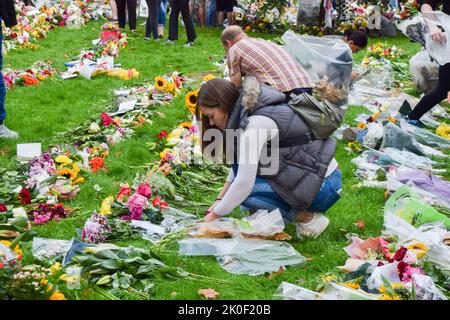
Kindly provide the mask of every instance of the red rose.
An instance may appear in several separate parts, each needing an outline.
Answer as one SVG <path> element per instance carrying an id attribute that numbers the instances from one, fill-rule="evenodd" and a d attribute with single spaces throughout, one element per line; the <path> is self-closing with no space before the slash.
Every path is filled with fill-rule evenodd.
<path id="1" fill-rule="evenodd" d="M 107 114 L 106 113 L 102 113 L 101 115 L 101 119 L 103 123 L 103 126 L 108 126 L 112 124 L 114 124 L 114 122 L 112 118 Z"/>
<path id="2" fill-rule="evenodd" d="M 158 198 L 160 197 L 155 197 L 153 201 L 152 200 L 152 204 L 155 208 L 156 207 L 160 209 L 164 207 L 169 207 L 169 205 L 164 201 L 160 199 Z"/>
<path id="3" fill-rule="evenodd" d="M 141 183 L 137 188 L 136 193 L 141 195 L 147 198 L 150 198 L 152 191 L 150 185 L 147 183 Z"/>
<path id="4" fill-rule="evenodd" d="M 395 261 L 402 261 L 406 254 L 407 250 L 406 248 L 402 246 L 396 251 L 392 259 Z"/>
<path id="5" fill-rule="evenodd" d="M 158 139 L 162 139 L 166 138 L 168 134 L 166 130 L 162 130 L 158 135 Z"/>
<path id="6" fill-rule="evenodd" d="M 29 190 L 25 188 L 23 188 L 19 193 L 19 197 L 20 201 L 24 204 L 30 204 L 31 202 L 31 196 Z"/>
<path id="7" fill-rule="evenodd" d="M 409 268 L 408 264 L 402 261 L 401 260 L 397 266 L 397 270 L 399 275 L 400 280 L 403 281 L 404 275 L 408 268 Z"/>
<path id="8" fill-rule="evenodd" d="M 0 204 L 0 212 L 6 212 L 7 211 L 7 207 L 3 204 Z"/>
<path id="9" fill-rule="evenodd" d="M 5 265 L 5 263 L 0 263 L 0 269 L 2 269 Z"/>

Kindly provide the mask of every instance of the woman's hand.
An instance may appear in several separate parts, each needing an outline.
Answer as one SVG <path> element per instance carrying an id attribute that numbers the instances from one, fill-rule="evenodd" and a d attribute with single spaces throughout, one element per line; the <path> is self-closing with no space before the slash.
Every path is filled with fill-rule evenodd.
<path id="1" fill-rule="evenodd" d="M 360 75 L 360 73 L 356 71 L 352 71 L 351 79 L 354 81 L 357 81 L 355 80 L 359 79 Z"/>
<path id="2" fill-rule="evenodd" d="M 446 37 L 445 35 L 439 27 L 433 24 L 432 24 L 429 29 L 431 38 L 433 40 L 440 43 L 444 43 L 446 41 Z"/>
<path id="3" fill-rule="evenodd" d="M 209 213 L 208 213 L 203 220 L 205 222 L 211 222 L 216 220 L 220 218 L 221 218 L 223 217 L 218 215 L 213 211 Z"/>
<path id="4" fill-rule="evenodd" d="M 448 93 L 447 100 L 449 104 L 450 102 L 450 90 Z"/>
<path id="5" fill-rule="evenodd" d="M 208 214 L 214 211 L 215 208 L 220 201 L 221 200 L 216 200 L 210 207 L 206 212 L 206 214 Z"/>

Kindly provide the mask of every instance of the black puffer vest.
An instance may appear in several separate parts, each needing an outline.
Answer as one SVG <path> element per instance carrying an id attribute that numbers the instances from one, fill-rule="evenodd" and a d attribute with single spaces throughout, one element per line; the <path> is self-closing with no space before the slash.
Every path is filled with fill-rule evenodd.
<path id="1" fill-rule="evenodd" d="M 329 164 L 335 155 L 336 143 L 335 139 L 316 140 L 306 144 L 295 144 L 296 138 L 302 137 L 310 131 L 299 116 L 297 116 L 285 102 L 286 95 L 270 87 L 260 84 L 254 77 L 246 77 L 241 94 L 229 117 L 227 129 L 245 129 L 248 123 L 248 117 L 255 116 L 265 116 L 271 119 L 277 124 L 279 131 L 279 160 L 279 168 L 277 173 L 269 176 L 261 174 L 261 163 L 258 171 L 258 175 L 267 179 L 274 190 L 292 207 L 300 210 L 309 208 L 320 189 Z M 290 146 L 282 146 L 286 143 Z"/>

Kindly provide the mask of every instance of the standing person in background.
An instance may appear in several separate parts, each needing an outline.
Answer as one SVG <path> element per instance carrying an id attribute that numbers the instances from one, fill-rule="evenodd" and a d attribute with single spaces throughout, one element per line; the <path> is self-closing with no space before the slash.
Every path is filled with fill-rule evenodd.
<path id="1" fill-rule="evenodd" d="M 116 0 L 109 0 L 110 7 L 111 7 L 112 13 L 113 19 L 112 17 L 112 22 L 118 22 L 118 13 Z"/>
<path id="2" fill-rule="evenodd" d="M 136 32 L 137 10 L 137 0 L 116 0 L 117 8 L 118 12 L 119 28 L 125 29 L 126 19 L 126 11 L 128 11 L 128 21 L 131 32 L 134 33 Z"/>
<path id="3" fill-rule="evenodd" d="M 217 9 L 216 0 L 210 0 L 208 8 L 207 17 L 207 26 L 211 27 L 215 27 L 217 24 Z"/>
<path id="4" fill-rule="evenodd" d="M 424 125 L 420 121 L 421 117 L 435 106 L 447 98 L 450 103 L 450 62 L 444 65 L 439 67 L 439 80 L 436 89 L 422 97 L 422 98 L 413 110 L 408 114 L 408 122 L 413 125 L 418 126 Z M 446 0 L 431 0 L 429 1 L 418 1 L 422 4 L 421 11 L 426 22 L 428 31 L 431 37 L 431 40 L 442 44 L 450 40 L 450 35 L 446 35 L 441 28 L 434 23 L 436 15 L 431 11 L 438 10 L 442 4 L 442 10 L 445 14 L 450 15 L 450 1 Z"/>
<path id="5" fill-rule="evenodd" d="M 169 37 L 167 41 L 168 44 L 174 44 L 174 41 L 178 39 L 178 18 L 181 13 L 186 30 L 188 42 L 183 46 L 188 47 L 193 46 L 196 35 L 195 29 L 189 10 L 189 0 L 171 0 L 170 3 L 171 7 L 171 11 L 169 21 Z"/>
<path id="6" fill-rule="evenodd" d="M 199 14 L 200 26 L 203 27 L 206 25 L 206 9 L 205 11 L 206 0 L 190 0 L 189 7 L 190 5 L 190 13 L 193 17 L 195 5 L 198 4 L 199 12 Z"/>
<path id="7" fill-rule="evenodd" d="M 166 18 L 169 1 L 167 0 L 161 0 L 160 5 L 158 19 L 158 30 L 159 38 L 163 38 L 164 36 L 164 31 L 166 23 Z"/>
<path id="8" fill-rule="evenodd" d="M 160 0 L 146 0 L 147 5 L 148 9 L 148 17 L 146 23 L 146 29 L 145 40 L 149 40 L 152 34 L 155 40 L 159 40 L 158 27 L 158 16 L 160 5 Z"/>
<path id="9" fill-rule="evenodd" d="M 218 16 L 218 24 L 219 26 L 223 26 L 225 17 L 225 12 L 227 13 L 228 25 L 232 25 L 234 24 L 233 17 L 233 12 L 234 0 L 216 0 Z"/>
<path id="10" fill-rule="evenodd" d="M 2 72 L 1 73 L 2 65 L 2 19 L 7 27 L 11 27 L 17 24 L 16 14 L 13 0 L 2 0 L 0 3 L 0 138 L 18 138 L 18 133 L 7 128 L 3 123 L 6 117 L 5 101 L 6 95 L 6 89 Z"/>

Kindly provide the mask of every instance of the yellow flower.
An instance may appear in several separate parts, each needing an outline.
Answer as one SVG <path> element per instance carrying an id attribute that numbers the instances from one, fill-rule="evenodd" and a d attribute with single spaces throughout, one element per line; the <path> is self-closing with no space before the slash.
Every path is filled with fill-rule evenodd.
<path id="1" fill-rule="evenodd" d="M 360 287 L 359 283 L 355 282 L 347 282 L 343 283 L 344 285 L 344 286 L 354 289 L 359 289 Z"/>
<path id="2" fill-rule="evenodd" d="M 49 300 L 66 300 L 65 296 L 58 290 L 57 290 L 50 296 Z"/>
<path id="3" fill-rule="evenodd" d="M 111 214 L 111 204 L 114 200 L 114 197 L 112 196 L 110 196 L 103 200 L 101 207 L 100 213 L 103 215 L 107 215 Z"/>
<path id="4" fill-rule="evenodd" d="M 450 139 L 450 125 L 444 123 L 440 125 L 439 125 L 436 130 L 436 134 L 440 136 L 445 138 Z"/>
<path id="5" fill-rule="evenodd" d="M 187 121 L 183 122 L 180 124 L 180 127 L 183 127 L 188 129 L 193 125 L 189 122 Z"/>
<path id="6" fill-rule="evenodd" d="M 73 181 L 73 184 L 80 184 L 84 183 L 85 179 L 84 177 L 79 177 Z"/>
<path id="7" fill-rule="evenodd" d="M 44 278 L 43 280 L 42 278 L 41 282 L 40 280 L 41 284 L 46 285 L 48 282 L 48 280 Z"/>
<path id="8" fill-rule="evenodd" d="M 69 276 L 66 274 L 64 274 L 59 277 L 59 280 L 64 281 L 70 284 L 75 284 L 76 282 L 76 276 Z"/>
<path id="9" fill-rule="evenodd" d="M 72 160 L 70 160 L 70 158 L 66 156 L 62 155 L 58 156 L 55 160 L 55 162 L 60 164 L 65 165 L 72 164 Z"/>
<path id="10" fill-rule="evenodd" d="M 383 283 L 378 290 L 379 290 L 379 292 L 383 294 L 386 293 L 386 289 Z"/>
<path id="11" fill-rule="evenodd" d="M 171 149 L 167 148 L 163 150 L 160 154 L 160 159 L 163 159 L 161 160 L 165 159 L 166 155 L 170 153 L 171 151 Z"/>
<path id="12" fill-rule="evenodd" d="M 428 249 L 425 245 L 424 243 L 417 243 L 410 245 L 406 248 L 409 250 L 413 250 L 416 251 L 417 249 L 416 255 L 418 259 L 422 259 L 428 251 Z"/>
<path id="13" fill-rule="evenodd" d="M 167 81 L 162 77 L 159 76 L 155 78 L 155 88 L 162 91 L 166 89 Z"/>
<path id="14" fill-rule="evenodd" d="M 58 175 L 62 176 L 71 180 L 73 180 L 77 178 L 77 173 L 73 170 L 67 168 L 63 168 L 63 169 L 57 171 Z"/>
<path id="15" fill-rule="evenodd" d="M 203 81 L 207 82 L 215 78 L 216 78 L 216 76 L 212 74 L 210 74 L 206 75 L 203 79 Z"/>
<path id="16" fill-rule="evenodd" d="M 167 92 L 171 93 L 175 91 L 176 87 L 174 83 L 170 82 L 167 82 L 166 87 Z"/>
<path id="17" fill-rule="evenodd" d="M 23 253 L 19 246 L 20 245 L 16 245 L 16 246 L 13 250 L 16 254 L 21 255 L 23 255 Z M 13 243 L 11 241 L 5 240 L 0 240 L 0 243 L 7 247 L 11 247 L 9 246 Z"/>
<path id="18" fill-rule="evenodd" d="M 72 168 L 73 171 L 78 174 L 80 171 L 80 169 L 77 163 L 73 163 Z"/>
<path id="19" fill-rule="evenodd" d="M 57 262 L 53 264 L 50 268 L 52 275 L 55 275 L 61 268 L 61 264 L 58 262 Z"/>
<path id="20" fill-rule="evenodd" d="M 337 280 L 337 279 L 336 275 L 332 274 L 334 275 L 325 275 L 321 276 L 322 281 L 324 282 L 328 282 L 332 281 Z"/>
<path id="21" fill-rule="evenodd" d="M 195 114 L 198 98 L 198 90 L 194 91 L 191 91 L 186 94 L 185 100 L 185 104 L 188 110 L 193 114 Z"/>

